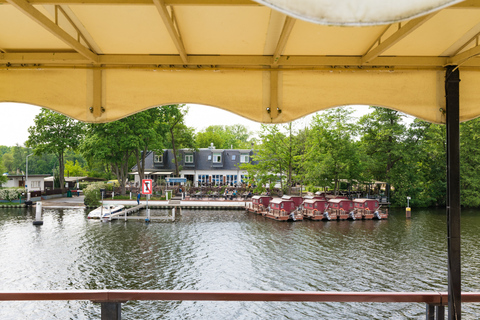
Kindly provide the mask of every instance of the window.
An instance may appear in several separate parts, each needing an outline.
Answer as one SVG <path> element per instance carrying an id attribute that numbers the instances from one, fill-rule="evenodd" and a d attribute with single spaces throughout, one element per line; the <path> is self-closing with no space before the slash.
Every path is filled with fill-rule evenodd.
<path id="1" fill-rule="evenodd" d="M 211 160 L 212 159 L 212 155 L 208 155 L 208 160 Z"/>
<path id="2" fill-rule="evenodd" d="M 221 153 L 214 153 L 213 156 L 213 163 L 221 163 L 222 161 Z"/>
<path id="3" fill-rule="evenodd" d="M 32 181 L 31 187 L 34 188 L 40 188 L 40 181 Z"/>
<path id="4" fill-rule="evenodd" d="M 232 161 L 235 161 L 236 159 L 236 155 L 232 155 Z"/>
<path id="5" fill-rule="evenodd" d="M 185 163 L 193 163 L 193 156 L 192 154 L 189 154 L 185 155 Z"/>
<path id="6" fill-rule="evenodd" d="M 243 163 L 248 163 L 249 161 L 249 155 L 247 154 L 242 154 L 240 157 L 240 162 Z"/>
<path id="7" fill-rule="evenodd" d="M 159 155 L 154 155 L 154 162 L 163 163 L 163 154 Z"/>

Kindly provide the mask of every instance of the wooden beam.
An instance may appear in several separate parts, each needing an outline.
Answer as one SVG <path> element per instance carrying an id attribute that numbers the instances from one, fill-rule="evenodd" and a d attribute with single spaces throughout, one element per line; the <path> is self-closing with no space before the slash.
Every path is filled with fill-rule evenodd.
<path id="1" fill-rule="evenodd" d="M 103 71 L 99 69 L 94 69 L 93 72 L 93 90 L 92 94 L 93 94 L 92 100 L 93 102 L 92 107 L 92 111 L 94 118 L 99 118 L 102 114 L 104 111 L 102 104 L 103 98 L 103 88 L 102 73 Z"/>
<path id="2" fill-rule="evenodd" d="M 458 65 L 462 64 L 467 60 L 479 55 L 480 55 L 480 46 L 477 46 L 472 48 L 454 56 L 448 59 L 447 65 Z"/>
<path id="3" fill-rule="evenodd" d="M 102 53 L 101 49 L 89 32 L 78 17 L 76 15 L 70 8 L 69 6 L 65 5 L 59 5 L 62 12 L 67 19 L 76 30 L 82 37 L 92 51 L 98 54 Z"/>
<path id="4" fill-rule="evenodd" d="M 436 12 L 411 20 L 388 38 L 368 52 L 362 57 L 362 65 L 370 62 L 377 57 L 408 35 L 414 31 L 434 16 L 438 12 Z"/>
<path id="5" fill-rule="evenodd" d="M 272 57 L 264 55 L 242 56 L 244 55 L 236 56 L 232 55 L 218 56 L 190 55 L 188 63 L 184 63 L 179 55 L 115 55 L 107 54 L 98 56 L 98 63 L 106 66 L 115 65 L 121 66 L 138 65 L 164 65 L 209 67 L 214 66 L 233 66 L 264 67 L 270 65 Z M 60 65 L 90 65 L 91 61 L 78 53 L 58 52 L 53 52 L 49 53 L 45 52 L 9 52 L 0 54 L 0 64 L 37 64 Z M 278 63 L 279 67 L 333 67 L 338 66 L 343 68 L 347 66 L 359 68 L 367 67 L 362 64 L 361 56 L 280 56 Z M 448 57 L 410 57 L 380 57 L 368 64 L 368 67 L 408 67 L 443 68 L 448 62 Z M 480 66 L 480 58 L 478 59 L 471 59 L 461 66 L 469 66 L 476 67 Z"/>
<path id="6" fill-rule="evenodd" d="M 177 49 L 183 62 L 186 63 L 188 62 L 188 59 L 184 45 L 177 30 L 174 25 L 173 20 L 170 15 L 163 0 L 153 0 L 153 1 L 167 29 L 167 30 Z"/>
<path id="7" fill-rule="evenodd" d="M 6 0 L 7 2 L 21 11 L 31 19 L 39 24 L 51 33 L 61 40 L 88 59 L 92 62 L 96 62 L 98 58 L 97 55 L 84 46 L 62 29 L 47 17 L 35 8 L 29 3 L 24 0 Z"/>
<path id="8" fill-rule="evenodd" d="M 284 23 L 282 31 L 273 56 L 273 66 L 278 65 L 278 61 L 283 52 L 288 41 L 288 39 L 295 24 L 296 21 L 297 20 L 289 16 L 287 16 Z"/>

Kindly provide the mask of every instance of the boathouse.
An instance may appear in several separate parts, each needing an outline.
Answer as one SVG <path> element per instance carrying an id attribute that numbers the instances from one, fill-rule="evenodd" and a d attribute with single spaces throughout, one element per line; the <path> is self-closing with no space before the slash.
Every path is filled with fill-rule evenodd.
<path id="1" fill-rule="evenodd" d="M 268 207 L 272 198 L 271 196 L 258 195 L 252 197 L 252 206 L 254 211 L 256 212 L 260 212 L 265 211 Z"/>
<path id="2" fill-rule="evenodd" d="M 300 207 L 304 200 L 301 196 L 284 195 L 283 194 L 282 199 L 288 200 L 292 200 L 297 208 Z"/>
<path id="3" fill-rule="evenodd" d="M 323 214 L 326 209 L 327 201 L 323 199 L 306 199 L 308 200 L 304 200 L 302 209 L 304 217 L 307 218 L 314 220 L 320 220 L 324 219 Z"/>

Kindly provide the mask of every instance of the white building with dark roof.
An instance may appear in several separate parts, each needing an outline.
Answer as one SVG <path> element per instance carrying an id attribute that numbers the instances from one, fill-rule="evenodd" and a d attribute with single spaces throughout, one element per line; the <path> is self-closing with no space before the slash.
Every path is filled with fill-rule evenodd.
<path id="1" fill-rule="evenodd" d="M 253 152 L 251 149 L 226 149 L 202 148 L 197 150 L 187 149 L 181 149 L 177 150 L 177 157 L 180 170 L 180 177 L 192 182 L 192 186 L 209 185 L 223 185 L 238 186 L 246 182 L 247 171 L 239 168 L 242 163 L 251 163 Z M 165 149 L 162 153 L 154 152 L 149 152 L 145 161 L 145 178 L 156 181 L 169 177 L 173 177 L 175 172 L 175 163 L 172 149 Z M 135 182 L 140 183 L 137 166 L 133 166 L 132 170 L 135 177 Z"/>

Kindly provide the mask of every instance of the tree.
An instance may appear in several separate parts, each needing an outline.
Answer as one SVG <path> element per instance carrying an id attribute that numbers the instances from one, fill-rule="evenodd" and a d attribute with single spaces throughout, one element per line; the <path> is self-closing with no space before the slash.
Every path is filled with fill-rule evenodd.
<path id="1" fill-rule="evenodd" d="M 281 189 L 291 194 L 291 188 L 293 184 L 295 173 L 294 169 L 299 164 L 295 162 L 298 157 L 298 152 L 292 122 L 287 125 L 282 127 L 278 125 L 263 125 L 260 134 L 260 143 L 254 151 L 252 159 L 255 164 L 244 164 L 239 167 L 248 171 L 250 179 L 254 179 L 253 183 L 257 186 L 256 192 L 262 192 L 267 184 L 272 187 L 280 180 Z"/>
<path id="2" fill-rule="evenodd" d="M 129 170 L 135 160 L 133 159 L 134 154 L 137 149 L 137 140 L 130 127 L 130 121 L 126 118 L 112 122 L 100 124 L 89 124 L 86 131 L 86 136 L 81 146 L 81 152 L 88 161 L 95 160 L 102 161 L 109 166 L 116 176 L 120 183 L 121 190 L 121 194 L 125 194 L 125 185 Z"/>
<path id="3" fill-rule="evenodd" d="M 230 149 L 251 148 L 251 143 L 250 139 L 251 134 L 244 125 L 237 124 L 232 126 L 214 125 L 210 126 L 203 130 L 197 133 L 195 139 L 197 148 L 209 148 L 212 142 L 217 149 Z"/>
<path id="4" fill-rule="evenodd" d="M 5 169 L 3 165 L 2 157 L 0 157 L 0 186 L 1 188 L 2 184 L 7 182 L 7 177 L 3 175 L 5 173 Z"/>
<path id="5" fill-rule="evenodd" d="M 352 115 L 353 111 L 349 108 L 339 108 L 329 110 L 314 117 L 312 121 L 312 131 L 309 137 L 308 153 L 309 172 L 306 177 L 314 184 L 325 187 L 330 186 L 332 181 L 334 192 L 338 193 L 340 179 L 344 179 L 351 180 L 357 177 L 354 169 L 359 161 L 357 155 L 356 147 L 353 141 L 353 137 L 356 131 L 356 127 L 353 121 Z"/>
<path id="6" fill-rule="evenodd" d="M 177 151 L 176 133 L 178 128 L 182 127 L 184 122 L 185 116 L 189 109 L 184 109 L 185 105 L 180 105 L 165 105 L 161 107 L 162 118 L 162 122 L 164 126 L 166 126 L 170 136 L 170 143 L 172 147 L 173 154 L 175 166 L 175 176 L 179 177 L 179 172 L 180 170 L 178 162 Z"/>
<path id="7" fill-rule="evenodd" d="M 480 207 L 480 199 L 478 195 L 480 191 L 480 149 L 479 145 L 480 137 L 480 120 L 478 118 L 462 123 L 460 126 L 460 144 L 461 142 L 460 151 L 462 160 L 460 164 L 461 184 L 461 201 L 463 206 L 472 207 Z"/>
<path id="8" fill-rule="evenodd" d="M 29 128 L 29 137 L 25 145 L 33 148 L 35 155 L 41 155 L 47 153 L 55 154 L 58 160 L 59 167 L 61 189 L 64 185 L 64 155 L 67 150 L 73 150 L 77 149 L 83 139 L 84 131 L 84 125 L 76 120 L 46 109 L 42 109 L 42 111 L 34 118 L 35 126 Z"/>
<path id="9" fill-rule="evenodd" d="M 161 150 L 164 145 L 165 141 L 166 128 L 161 121 L 162 114 L 161 112 L 161 108 L 152 108 L 125 118 L 121 120 L 125 122 L 129 128 L 128 133 L 132 136 L 130 137 L 135 157 L 140 180 L 144 180 L 145 164 L 145 160 L 149 151 L 156 151 Z"/>

